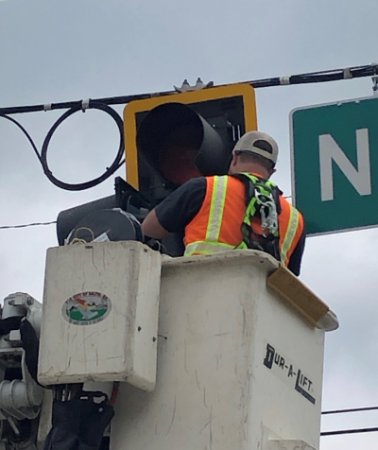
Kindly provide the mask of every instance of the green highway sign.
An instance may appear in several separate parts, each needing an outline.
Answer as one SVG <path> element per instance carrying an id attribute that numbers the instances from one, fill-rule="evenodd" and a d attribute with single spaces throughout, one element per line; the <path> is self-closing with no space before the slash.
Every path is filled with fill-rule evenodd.
<path id="1" fill-rule="evenodd" d="M 344 101 L 339 103 L 327 104 L 295 109 L 290 113 L 291 131 L 291 147 L 293 202 L 303 214 L 305 218 L 307 233 L 311 235 L 378 226 L 378 97 L 373 97 Z"/>

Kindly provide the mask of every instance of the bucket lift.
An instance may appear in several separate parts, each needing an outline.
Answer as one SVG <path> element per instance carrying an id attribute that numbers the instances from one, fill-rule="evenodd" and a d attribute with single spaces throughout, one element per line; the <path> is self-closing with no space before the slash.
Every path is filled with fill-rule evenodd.
<path id="1" fill-rule="evenodd" d="M 231 251 L 211 256 L 171 258 L 156 252 L 139 242 L 123 241 L 72 245 L 48 250 L 38 379 L 45 385 L 93 382 L 121 382 L 110 431 L 110 450 L 155 450 L 171 449 L 190 450 L 197 448 L 224 450 L 228 449 L 271 450 L 280 448 L 309 450 L 319 448 L 324 335 L 338 326 L 336 317 L 329 308 L 292 274 L 269 255 L 255 250 Z"/>

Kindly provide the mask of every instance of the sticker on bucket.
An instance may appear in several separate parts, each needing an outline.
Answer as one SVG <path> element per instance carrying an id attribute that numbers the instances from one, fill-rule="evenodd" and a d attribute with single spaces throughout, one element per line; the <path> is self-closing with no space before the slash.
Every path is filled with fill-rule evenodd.
<path id="1" fill-rule="evenodd" d="M 71 323 L 79 325 L 88 325 L 96 323 L 106 318 L 110 311 L 111 307 L 111 301 L 106 295 L 98 292 L 83 292 L 76 294 L 66 300 L 63 305 L 62 309 L 63 317 Z"/>

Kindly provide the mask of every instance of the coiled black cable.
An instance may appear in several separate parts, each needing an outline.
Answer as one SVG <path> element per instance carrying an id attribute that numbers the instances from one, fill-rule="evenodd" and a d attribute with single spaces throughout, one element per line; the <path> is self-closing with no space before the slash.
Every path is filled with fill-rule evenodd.
<path id="1" fill-rule="evenodd" d="M 67 183 L 60 180 L 54 176 L 48 165 L 47 158 L 48 150 L 50 141 L 54 133 L 58 127 L 66 118 L 79 111 L 83 110 L 82 105 L 76 105 L 72 107 L 61 116 L 53 125 L 50 129 L 43 143 L 40 155 L 35 143 L 24 127 L 16 120 L 1 112 L 0 116 L 8 120 L 15 124 L 23 133 L 31 145 L 35 154 L 40 162 L 44 172 L 47 177 L 52 183 L 58 187 L 66 190 L 77 191 L 88 189 L 99 184 L 111 176 L 117 169 L 123 165 L 124 161 L 122 158 L 124 154 L 123 125 L 123 121 L 116 111 L 108 105 L 95 101 L 89 101 L 87 108 L 101 110 L 110 115 L 116 123 L 120 137 L 119 147 L 115 158 L 111 165 L 107 167 L 104 173 L 100 176 L 87 182 L 79 183 Z"/>
<path id="2" fill-rule="evenodd" d="M 53 125 L 47 134 L 42 146 L 41 156 L 40 158 L 44 173 L 51 182 L 58 187 L 66 190 L 77 191 L 88 189 L 99 184 L 111 176 L 122 164 L 122 159 L 124 152 L 123 129 L 123 121 L 116 111 L 107 105 L 96 101 L 89 101 L 88 108 L 100 110 L 110 115 L 116 123 L 119 131 L 120 139 L 119 147 L 115 159 L 102 175 L 89 181 L 80 183 L 68 183 L 60 180 L 54 176 L 48 165 L 47 157 L 50 141 L 55 131 L 63 121 L 73 114 L 79 111 L 83 111 L 83 107 L 80 105 L 73 106 L 60 117 Z"/>

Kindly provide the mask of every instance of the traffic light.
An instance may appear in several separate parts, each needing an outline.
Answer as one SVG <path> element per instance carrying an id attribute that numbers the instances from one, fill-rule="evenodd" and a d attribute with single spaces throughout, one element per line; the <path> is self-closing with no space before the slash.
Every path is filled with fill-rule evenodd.
<path id="1" fill-rule="evenodd" d="M 127 182 L 138 190 L 154 204 L 158 203 L 170 192 L 193 177 L 226 174 L 231 157 L 232 148 L 241 135 L 248 131 L 257 129 L 255 101 L 253 86 L 247 84 L 237 84 L 228 86 L 214 87 L 129 102 L 124 109 L 124 127 Z"/>
<path id="2" fill-rule="evenodd" d="M 57 236 L 59 245 L 70 244 L 74 242 L 108 241 L 129 240 L 138 240 L 142 242 L 143 238 L 138 221 L 141 222 L 146 214 L 153 207 L 142 195 L 142 194 L 127 183 L 121 177 L 116 177 L 114 187 L 115 191 L 114 195 L 103 198 L 73 207 L 60 212 L 57 219 Z"/>
<path id="3" fill-rule="evenodd" d="M 57 220 L 57 232 L 59 244 L 108 240 L 143 240 L 139 223 L 151 209 L 177 187 L 193 177 L 222 174 L 226 174 L 231 157 L 231 151 L 239 137 L 247 131 L 257 129 L 254 90 L 250 84 L 237 84 L 178 93 L 130 102 L 124 109 L 124 128 L 127 182 L 118 177 L 115 181 L 115 194 L 111 196 L 71 208 L 60 213 Z M 173 256 L 180 256 L 183 252 L 182 237 L 177 233 L 163 240 L 163 252 Z"/>

